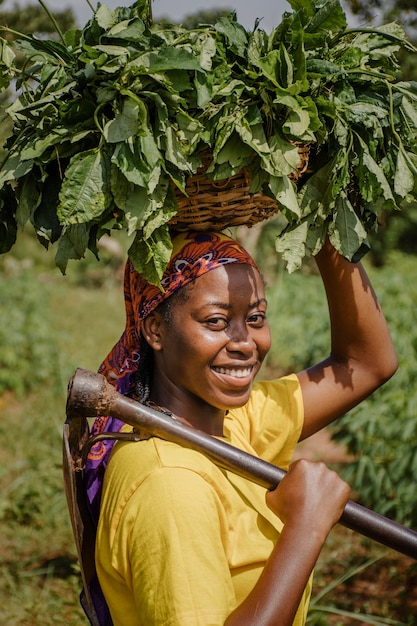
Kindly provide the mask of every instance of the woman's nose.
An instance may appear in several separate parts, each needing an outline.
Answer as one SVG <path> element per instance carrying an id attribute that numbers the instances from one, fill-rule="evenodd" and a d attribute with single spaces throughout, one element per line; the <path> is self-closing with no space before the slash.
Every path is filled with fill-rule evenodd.
<path id="1" fill-rule="evenodd" d="M 245 323 L 236 323 L 229 326 L 228 333 L 229 337 L 228 348 L 231 351 L 241 351 L 252 350 L 254 343 L 249 330 Z"/>

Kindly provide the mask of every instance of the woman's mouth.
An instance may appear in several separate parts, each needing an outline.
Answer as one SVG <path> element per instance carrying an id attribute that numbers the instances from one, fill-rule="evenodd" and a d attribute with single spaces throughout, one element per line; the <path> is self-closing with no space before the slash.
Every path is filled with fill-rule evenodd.
<path id="1" fill-rule="evenodd" d="M 229 376 L 233 378 L 246 378 L 251 375 L 253 370 L 253 366 L 244 368 L 237 368 L 215 367 L 211 368 L 216 372 L 220 374 Z"/>

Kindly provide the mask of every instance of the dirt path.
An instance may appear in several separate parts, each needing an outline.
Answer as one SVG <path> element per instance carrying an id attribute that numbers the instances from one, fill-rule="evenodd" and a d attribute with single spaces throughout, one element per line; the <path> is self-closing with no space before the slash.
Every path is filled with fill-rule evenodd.
<path id="1" fill-rule="evenodd" d="M 294 458 L 303 458 L 314 461 L 322 461 L 329 464 L 342 463 L 348 463 L 354 458 L 349 455 L 344 447 L 340 446 L 331 439 L 331 435 L 329 430 L 323 429 L 302 442 L 298 446 L 295 453 Z"/>

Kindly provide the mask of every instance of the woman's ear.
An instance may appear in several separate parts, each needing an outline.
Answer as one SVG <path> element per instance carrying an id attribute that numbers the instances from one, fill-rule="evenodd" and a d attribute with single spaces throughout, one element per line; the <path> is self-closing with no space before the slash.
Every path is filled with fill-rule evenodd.
<path id="1" fill-rule="evenodd" d="M 155 350 L 162 350 L 162 330 L 163 320 L 161 315 L 156 311 L 149 314 L 142 323 L 142 332 L 146 340 L 151 347 Z"/>

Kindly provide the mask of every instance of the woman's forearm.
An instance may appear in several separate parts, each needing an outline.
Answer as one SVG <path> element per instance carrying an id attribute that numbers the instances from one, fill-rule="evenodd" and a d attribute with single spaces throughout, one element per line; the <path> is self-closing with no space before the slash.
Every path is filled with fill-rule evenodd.
<path id="1" fill-rule="evenodd" d="M 373 289 L 362 264 L 349 262 L 335 250 L 327 240 L 325 247 L 315 256 L 327 295 L 330 323 L 331 345 L 329 356 L 321 362 L 299 374 L 305 406 L 305 422 L 301 438 L 307 437 L 345 413 L 360 402 L 392 376 L 396 370 L 398 361 L 385 318 Z"/>
<path id="2" fill-rule="evenodd" d="M 243 603 L 237 607 L 225 622 L 225 626 L 291 626 L 311 574 L 326 538 L 331 529 L 340 518 L 350 493 L 350 488 L 336 473 L 330 470 L 322 463 L 312 463 L 302 459 L 291 464 L 288 472 L 276 489 L 267 493 L 266 500 L 269 507 L 284 523 L 283 529 L 258 581 Z"/>
<path id="3" fill-rule="evenodd" d="M 336 251 L 328 241 L 316 257 L 316 261 L 319 268 L 327 296 L 331 326 L 331 355 L 343 362 L 349 359 L 355 359 L 365 365 L 379 379 L 385 379 L 391 376 L 397 365 L 397 360 L 387 324 L 376 295 L 368 277 L 361 263 L 351 263 Z"/>
<path id="4" fill-rule="evenodd" d="M 245 600 L 229 617 L 225 622 L 225 626 L 281 626 L 291 626 L 306 587 L 324 542 L 325 538 L 313 530 L 293 525 L 285 525 L 279 540 L 266 564 L 264 569 L 255 587 Z"/>

